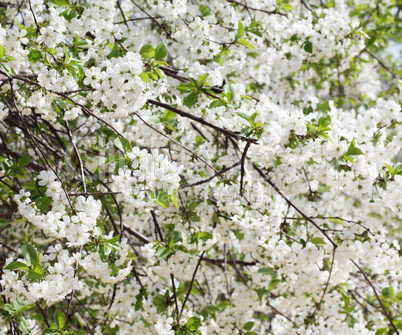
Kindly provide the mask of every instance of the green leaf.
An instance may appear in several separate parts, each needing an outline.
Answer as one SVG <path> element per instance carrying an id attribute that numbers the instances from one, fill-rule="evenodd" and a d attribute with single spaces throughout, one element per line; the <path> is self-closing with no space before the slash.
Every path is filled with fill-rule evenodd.
<path id="1" fill-rule="evenodd" d="M 153 302 L 157 309 L 157 313 L 161 313 L 167 310 L 168 307 L 166 302 L 166 298 L 164 295 L 158 294 L 153 298 Z"/>
<path id="2" fill-rule="evenodd" d="M 113 154 L 111 155 L 106 159 L 105 163 L 110 163 L 121 160 L 124 160 L 124 157 L 118 154 Z"/>
<path id="3" fill-rule="evenodd" d="M 142 295 L 141 293 L 137 295 L 136 298 L 135 307 L 135 311 L 137 311 L 141 309 L 143 304 L 142 301 L 143 293 Z"/>
<path id="4" fill-rule="evenodd" d="M 39 258 L 37 250 L 31 245 L 29 244 L 24 244 L 21 249 L 22 249 L 22 254 L 25 260 L 31 265 L 31 264 L 35 266 L 39 263 Z"/>
<path id="5" fill-rule="evenodd" d="M 21 297 L 17 297 L 14 301 L 13 306 L 14 304 L 14 308 L 16 311 L 20 311 L 22 307 L 23 308 L 25 304 L 22 298 Z"/>
<path id="6" fill-rule="evenodd" d="M 5 303 L 3 307 L 6 312 L 8 312 L 8 314 L 12 315 L 16 312 L 15 311 L 12 305 L 11 305 L 7 303 L 6 305 Z"/>
<path id="7" fill-rule="evenodd" d="M 164 113 L 163 120 L 166 121 L 167 121 L 174 118 L 177 114 L 174 112 L 166 109 Z"/>
<path id="8" fill-rule="evenodd" d="M 392 176 L 396 175 L 395 174 L 395 169 L 389 165 L 385 163 L 385 165 Z"/>
<path id="9" fill-rule="evenodd" d="M 325 115 L 321 117 L 320 116 L 318 123 L 318 129 L 319 131 L 324 130 L 328 130 L 330 129 L 325 129 L 331 122 L 331 117 L 329 115 Z"/>
<path id="10" fill-rule="evenodd" d="M 159 191 L 156 200 L 156 201 L 161 207 L 168 208 L 170 203 L 170 197 L 166 191 L 160 190 Z"/>
<path id="11" fill-rule="evenodd" d="M 185 98 L 183 102 L 187 107 L 191 107 L 192 106 L 197 102 L 198 98 L 198 93 L 194 92 L 192 92 Z"/>
<path id="12" fill-rule="evenodd" d="M 43 277 L 44 276 L 40 274 L 35 272 L 36 271 L 29 270 L 28 273 L 28 278 L 34 281 L 38 281 L 42 279 Z"/>
<path id="13" fill-rule="evenodd" d="M 307 40 L 304 44 L 304 50 L 309 53 L 312 53 L 313 51 L 313 46 L 312 42 L 308 41 Z"/>
<path id="14" fill-rule="evenodd" d="M 315 244 L 316 245 L 323 245 L 327 244 L 322 238 L 318 237 L 314 237 L 311 241 L 311 243 Z"/>
<path id="15" fill-rule="evenodd" d="M 50 198 L 46 196 L 40 196 L 35 199 L 35 204 L 37 208 L 43 212 L 47 212 L 47 210 L 50 204 Z"/>
<path id="16" fill-rule="evenodd" d="M 169 255 L 170 253 L 170 249 L 165 247 L 160 247 L 156 250 L 156 254 L 160 257 L 163 258 Z"/>
<path id="17" fill-rule="evenodd" d="M 13 271 L 16 270 L 29 270 L 29 267 L 24 263 L 18 261 L 14 261 L 10 263 L 3 269 Z"/>
<path id="18" fill-rule="evenodd" d="M 173 203 L 176 208 L 177 208 L 178 204 L 177 198 L 173 193 L 171 196 L 170 194 L 170 199 Z"/>
<path id="19" fill-rule="evenodd" d="M 250 122 L 250 116 L 245 113 L 241 112 L 236 112 L 237 115 L 249 122 Z"/>
<path id="20" fill-rule="evenodd" d="M 254 324 L 254 322 L 250 321 L 248 322 L 244 325 L 243 329 L 248 331 L 249 330 L 253 328 Z"/>
<path id="21" fill-rule="evenodd" d="M 214 100 L 209 106 L 209 108 L 214 108 L 222 106 L 226 106 L 227 105 L 226 101 L 222 100 Z"/>
<path id="22" fill-rule="evenodd" d="M 206 80 L 206 78 L 210 75 L 207 73 L 203 75 L 198 78 L 197 83 L 197 87 L 200 87 L 198 88 L 202 87 Z"/>
<path id="23" fill-rule="evenodd" d="M 190 331 L 194 332 L 198 330 L 198 329 L 201 325 L 201 321 L 200 318 L 196 317 L 191 317 L 186 323 L 186 328 Z"/>
<path id="24" fill-rule="evenodd" d="M 128 253 L 126 257 L 127 260 L 136 260 L 138 257 L 130 250 L 128 250 Z"/>
<path id="25" fill-rule="evenodd" d="M 363 155 L 363 153 L 360 149 L 355 147 L 355 140 L 353 139 L 348 148 L 346 155 L 347 156 L 359 155 Z"/>
<path id="26" fill-rule="evenodd" d="M 131 149 L 131 147 L 129 141 L 125 138 L 121 137 L 117 137 L 114 142 L 115 146 L 119 149 L 124 152 L 130 151 Z"/>
<path id="27" fill-rule="evenodd" d="M 255 15 L 252 19 L 252 20 L 249 27 L 248 26 L 249 31 L 250 29 L 254 29 L 256 26 L 257 22 L 255 18 Z"/>
<path id="28" fill-rule="evenodd" d="M 284 3 L 280 5 L 280 9 L 282 9 L 284 11 L 289 11 L 294 10 L 294 7 L 292 5 L 285 3 Z"/>
<path id="29" fill-rule="evenodd" d="M 98 250 L 101 261 L 105 263 L 106 261 L 107 263 L 109 259 L 110 249 L 107 245 L 103 244 L 101 244 L 98 246 Z"/>
<path id="30" fill-rule="evenodd" d="M 45 329 L 42 333 L 42 335 L 55 335 L 57 334 L 57 330 L 50 328 Z"/>
<path id="31" fill-rule="evenodd" d="M 254 126 L 255 125 L 255 121 L 257 114 L 257 112 L 256 112 L 252 114 L 249 119 L 250 124 Z"/>
<path id="32" fill-rule="evenodd" d="M 204 143 L 205 141 L 205 140 L 202 136 L 198 135 L 197 135 L 195 139 L 195 143 L 196 145 L 200 145 Z"/>
<path id="33" fill-rule="evenodd" d="M 51 0 L 52 3 L 59 6 L 70 6 L 70 4 L 68 0 Z"/>
<path id="34" fill-rule="evenodd" d="M 0 46 L 0 58 L 3 58 L 4 57 L 6 53 L 6 49 L 1 45 Z"/>
<path id="35" fill-rule="evenodd" d="M 331 142 L 332 142 L 332 141 L 328 135 L 325 131 L 319 131 L 321 132 L 317 132 L 316 135 L 325 139 Z"/>
<path id="36" fill-rule="evenodd" d="M 116 44 L 112 45 L 109 45 L 112 49 L 110 53 L 107 56 L 108 59 L 115 58 L 117 58 L 119 56 L 120 46 L 119 46 Z"/>
<path id="37" fill-rule="evenodd" d="M 168 51 L 165 44 L 163 42 L 159 42 L 157 46 L 155 52 L 155 60 L 161 60 L 168 55 Z"/>
<path id="38" fill-rule="evenodd" d="M 20 313 L 21 311 L 21 313 L 34 307 L 36 306 L 34 305 L 26 305 L 22 307 L 21 308 L 19 311 Z"/>
<path id="39" fill-rule="evenodd" d="M 200 5 L 199 8 L 199 10 L 202 15 L 202 16 L 206 17 L 204 16 L 208 16 L 212 14 L 209 9 L 206 5 Z"/>
<path id="40" fill-rule="evenodd" d="M 242 45 L 253 51 L 254 51 L 254 46 L 250 43 L 247 41 L 243 39 L 239 39 L 237 42 Z"/>
<path id="41" fill-rule="evenodd" d="M 202 240 L 205 241 L 210 240 L 208 239 L 212 239 L 213 235 L 211 233 L 207 232 L 199 232 L 195 234 L 197 235 L 197 237 Z"/>
<path id="42" fill-rule="evenodd" d="M 24 332 L 24 333 L 29 334 L 30 334 L 30 330 L 28 324 L 26 320 L 23 316 L 20 316 L 19 320 L 19 324 L 21 328 Z"/>
<path id="43" fill-rule="evenodd" d="M 269 275 L 274 276 L 275 274 L 272 269 L 270 269 L 265 267 L 261 267 L 263 268 L 260 268 L 257 272 L 264 275 Z"/>
<path id="44" fill-rule="evenodd" d="M 8 56 L 3 59 L 7 62 L 12 61 L 16 61 L 16 59 L 15 58 L 11 56 Z"/>
<path id="45" fill-rule="evenodd" d="M 143 72 L 143 74 L 142 72 L 139 76 L 143 81 L 147 83 L 152 84 L 152 82 L 148 74 L 148 73 Z"/>
<path id="46" fill-rule="evenodd" d="M 247 31 L 249 31 L 249 32 L 254 34 L 255 35 L 260 36 L 258 37 L 262 37 L 262 33 L 260 31 L 253 29 Z"/>
<path id="47" fill-rule="evenodd" d="M 330 110 L 330 106 L 328 101 L 327 101 L 323 103 L 322 103 L 317 106 L 317 111 L 328 111 Z"/>
<path id="48" fill-rule="evenodd" d="M 244 26 L 241 21 L 238 21 L 238 31 L 236 35 L 236 39 L 239 39 L 243 36 L 245 28 L 244 30 Z"/>
<path id="49" fill-rule="evenodd" d="M 29 165 L 30 161 L 31 158 L 29 154 L 25 153 L 24 153 L 22 157 L 19 160 L 19 164 L 21 167 L 25 167 L 25 166 Z"/>
<path id="50" fill-rule="evenodd" d="M 61 329 L 64 327 L 65 323 L 65 315 L 60 310 L 56 310 L 53 315 L 54 321 L 60 330 Z"/>
<path id="51" fill-rule="evenodd" d="M 382 335 L 386 333 L 388 329 L 389 328 L 381 328 L 377 330 L 375 334 L 376 335 Z"/>
<path id="52" fill-rule="evenodd" d="M 343 225 L 343 220 L 342 220 L 338 218 L 329 218 L 329 221 L 332 223 L 340 225 Z"/>
<path id="53" fill-rule="evenodd" d="M 66 45 L 64 45 L 64 49 L 65 53 L 64 51 L 65 59 L 65 63 L 68 63 L 69 61 L 69 55 Z"/>
<path id="54" fill-rule="evenodd" d="M 181 82 L 177 88 L 180 92 L 184 93 L 188 93 L 194 90 L 195 88 L 193 84 L 188 82 Z"/>
<path id="55" fill-rule="evenodd" d="M 145 45 L 140 49 L 140 53 L 141 57 L 149 59 L 155 56 L 155 48 L 150 45 Z"/>
<path id="56" fill-rule="evenodd" d="M 32 63 L 36 63 L 41 60 L 42 56 L 41 52 L 38 50 L 31 50 L 28 55 L 28 60 Z"/>
<path id="57" fill-rule="evenodd" d="M 390 287 L 382 289 L 382 295 L 387 298 L 392 299 L 394 295 L 394 291 L 392 287 Z"/>

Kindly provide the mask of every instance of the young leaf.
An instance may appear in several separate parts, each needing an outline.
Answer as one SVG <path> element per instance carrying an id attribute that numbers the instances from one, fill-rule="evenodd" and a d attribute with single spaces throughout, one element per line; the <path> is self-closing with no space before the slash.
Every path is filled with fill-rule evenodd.
<path id="1" fill-rule="evenodd" d="M 148 73 L 143 72 L 143 74 L 142 72 L 139 76 L 143 81 L 147 83 L 152 84 L 152 82 L 148 74 Z"/>
<path id="2" fill-rule="evenodd" d="M 46 196 L 40 196 L 42 197 L 37 197 L 35 200 L 35 204 L 37 208 L 43 212 L 47 212 L 47 210 L 50 204 L 50 199 Z"/>
<path id="3" fill-rule="evenodd" d="M 244 26 L 241 21 L 238 21 L 238 31 L 236 35 L 236 39 L 239 39 L 243 36 L 245 28 L 244 30 Z"/>
<path id="4" fill-rule="evenodd" d="M 33 265 L 36 266 L 39 262 L 38 252 L 37 251 L 32 245 L 28 244 L 24 244 L 21 249 L 22 250 L 22 254 L 24 258 L 28 263 Z"/>
<path id="5" fill-rule="evenodd" d="M 304 50 L 309 53 L 312 53 L 313 51 L 313 46 L 312 42 L 308 41 L 304 43 Z"/>
<path id="6" fill-rule="evenodd" d="M 0 58 L 3 58 L 5 56 L 6 50 L 1 44 L 0 46 Z"/>
<path id="7" fill-rule="evenodd" d="M 115 146 L 122 151 L 125 152 L 129 151 L 131 149 L 129 141 L 125 138 L 121 137 L 117 137 L 114 142 Z"/>
<path id="8" fill-rule="evenodd" d="M 64 327 L 65 323 L 65 315 L 60 310 L 56 310 L 53 315 L 54 321 L 60 330 L 61 329 Z"/>
<path id="9" fill-rule="evenodd" d="M 70 6 L 70 4 L 68 0 L 51 0 L 52 3 L 59 6 Z"/>
<path id="10" fill-rule="evenodd" d="M 238 43 L 244 46 L 253 51 L 254 51 L 254 46 L 250 43 L 247 41 L 243 39 L 240 39 L 239 38 Z"/>
<path id="11" fill-rule="evenodd" d="M 16 270 L 29 270 L 29 267 L 24 263 L 18 261 L 14 261 L 10 263 L 3 269 L 13 271 Z"/>
<path id="12" fill-rule="evenodd" d="M 155 56 L 155 48 L 150 45 L 145 45 L 140 49 L 140 53 L 141 57 L 149 59 Z"/>
<path id="13" fill-rule="evenodd" d="M 167 121 L 174 118 L 177 114 L 174 112 L 166 109 L 164 113 L 163 120 L 166 121 Z"/>
<path id="14" fill-rule="evenodd" d="M 41 60 L 42 56 L 41 52 L 37 50 L 31 50 L 28 55 L 28 60 L 32 63 L 36 63 Z"/>
<path id="15" fill-rule="evenodd" d="M 187 107 L 191 107 L 192 106 L 197 102 L 198 98 L 198 93 L 194 92 L 192 92 L 185 98 L 183 102 Z"/>
<path id="16" fill-rule="evenodd" d="M 159 42 L 157 46 L 155 52 L 155 57 L 154 55 L 155 60 L 162 60 L 168 53 L 168 51 L 165 44 L 163 42 Z"/>
<path id="17" fill-rule="evenodd" d="M 157 204 L 165 208 L 168 208 L 170 203 L 170 197 L 167 193 L 166 191 L 159 191 L 158 195 L 156 199 Z"/>
<path id="18" fill-rule="evenodd" d="M 209 108 L 213 108 L 222 106 L 226 106 L 227 105 L 226 101 L 222 100 L 214 100 L 209 106 Z"/>
<path id="19" fill-rule="evenodd" d="M 254 322 L 250 321 L 248 322 L 244 325 L 243 329 L 248 331 L 249 330 L 253 328 L 254 324 Z"/>
<path id="20" fill-rule="evenodd" d="M 201 326 L 201 322 L 200 318 L 196 317 L 191 317 L 186 323 L 186 327 L 189 331 L 193 332 L 197 331 L 197 329 Z"/>

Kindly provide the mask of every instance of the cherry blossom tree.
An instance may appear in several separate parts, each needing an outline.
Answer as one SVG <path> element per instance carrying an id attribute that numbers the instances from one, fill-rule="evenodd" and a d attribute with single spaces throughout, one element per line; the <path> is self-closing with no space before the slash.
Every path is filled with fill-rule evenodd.
<path id="1" fill-rule="evenodd" d="M 402 42 L 402 3 L 398 0 L 123 0 L 9 0 L 0 2 L 0 301 L 0 334 L 273 334 L 277 335 L 302 334 L 399 334 L 402 330 L 402 244 L 401 223 L 402 196 L 401 61 L 389 53 L 389 46 Z"/>

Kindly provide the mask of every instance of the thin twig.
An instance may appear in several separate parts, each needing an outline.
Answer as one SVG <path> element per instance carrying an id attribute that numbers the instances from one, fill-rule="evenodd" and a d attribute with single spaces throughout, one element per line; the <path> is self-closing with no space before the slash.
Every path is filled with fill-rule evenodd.
<path id="1" fill-rule="evenodd" d="M 84 173 L 84 169 L 82 160 L 79 152 L 74 142 L 70 127 L 69 128 L 68 121 L 65 121 L 65 125 L 72 145 L 77 156 L 79 162 L 81 178 L 84 192 L 85 194 L 87 193 L 85 177 Z"/>
<path id="2" fill-rule="evenodd" d="M 147 102 L 149 104 L 155 105 L 159 107 L 165 108 L 178 114 L 183 117 L 185 117 L 202 124 L 215 130 L 233 138 L 244 141 L 249 141 L 255 144 L 257 143 L 257 140 L 242 136 L 235 133 L 231 131 L 217 126 L 207 121 L 206 121 L 202 118 L 189 113 L 183 111 L 179 109 L 168 104 L 157 101 L 156 100 L 148 99 Z"/>
<path id="3" fill-rule="evenodd" d="M 219 172 L 211 165 L 207 162 L 201 157 L 193 151 L 188 148 L 182 144 L 161 131 L 154 127 L 143 119 L 138 113 L 134 112 L 135 115 L 144 123 L 149 127 L 158 133 L 167 138 L 174 143 L 178 145 L 184 149 L 189 152 L 193 155 L 198 159 L 203 162 L 209 167 L 217 173 Z"/>
<path id="4" fill-rule="evenodd" d="M 187 301 L 188 301 L 189 296 L 191 293 L 192 288 L 195 278 L 197 272 L 201 262 L 205 253 L 205 251 L 203 251 L 202 254 L 201 254 L 195 269 L 190 283 L 189 288 L 188 290 L 184 301 L 180 312 L 180 316 L 182 314 Z"/>
<path id="5" fill-rule="evenodd" d="M 311 219 L 305 214 L 286 197 L 270 179 L 259 169 L 255 163 L 253 163 L 253 166 L 260 175 L 277 193 L 293 208 L 300 214 L 302 215 L 305 220 L 309 222 L 321 232 L 330 242 L 333 246 L 335 250 L 338 246 L 321 227 Z"/>
<path id="6" fill-rule="evenodd" d="M 350 259 L 352 263 L 356 266 L 363 275 L 368 284 L 370 285 L 373 290 L 376 297 L 379 302 L 380 305 L 384 315 L 385 315 L 389 322 L 391 327 L 392 327 L 396 334 L 400 334 L 398 330 L 393 322 L 391 315 L 388 313 L 383 303 L 376 290 L 374 286 L 371 282 L 364 270 L 354 261 L 351 259 Z"/>

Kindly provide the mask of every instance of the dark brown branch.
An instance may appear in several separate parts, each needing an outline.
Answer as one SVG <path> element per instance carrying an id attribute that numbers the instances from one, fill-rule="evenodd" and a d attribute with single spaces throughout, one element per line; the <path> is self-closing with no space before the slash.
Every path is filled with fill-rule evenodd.
<path id="1" fill-rule="evenodd" d="M 366 281 L 371 287 L 372 288 L 377 299 L 378 300 L 384 315 L 385 315 L 389 322 L 391 327 L 392 327 L 396 334 L 400 334 L 398 330 L 393 322 L 391 315 L 388 313 L 383 303 L 376 290 L 374 286 L 371 282 L 364 270 L 354 261 L 351 259 L 350 259 L 352 263 L 356 266 L 363 275 Z"/>
<path id="2" fill-rule="evenodd" d="M 387 72 L 391 74 L 391 76 L 395 79 L 402 80 L 402 78 L 400 76 L 396 74 L 375 55 L 366 48 L 362 50 L 365 51 L 367 53 L 378 62 L 379 65 L 384 68 Z"/>
<path id="3" fill-rule="evenodd" d="M 259 169 L 255 163 L 252 164 L 255 169 L 266 182 L 284 199 L 287 203 L 290 206 L 294 209 L 301 215 L 302 215 L 305 220 L 309 222 L 315 227 L 328 239 L 335 249 L 338 247 L 337 245 L 320 226 L 311 219 L 305 214 L 286 197 L 270 179 Z"/>
<path id="4" fill-rule="evenodd" d="M 177 318 L 179 314 L 178 302 L 177 297 L 175 285 L 174 280 L 174 275 L 172 274 L 170 274 L 171 279 L 172 283 L 173 294 L 174 298 L 175 306 L 175 318 Z"/>
<path id="5" fill-rule="evenodd" d="M 243 184 L 244 172 L 244 168 L 245 160 L 247 156 L 247 152 L 250 146 L 251 142 L 249 141 L 248 141 L 242 155 L 241 160 L 241 164 L 240 181 L 240 195 L 242 198 L 243 194 Z"/>
<path id="6" fill-rule="evenodd" d="M 65 121 L 65 125 L 72 145 L 77 156 L 79 162 L 81 178 L 84 192 L 85 194 L 87 193 L 85 177 L 84 172 L 83 162 L 82 161 L 81 156 L 74 142 L 72 134 L 70 128 L 68 124 L 68 121 Z"/>
<path id="7" fill-rule="evenodd" d="M 151 210 L 151 214 L 154 222 L 155 228 L 155 236 L 157 239 L 159 234 L 159 239 L 162 243 L 164 240 L 162 234 L 161 229 L 157 220 L 154 210 Z"/>
<path id="8" fill-rule="evenodd" d="M 218 173 L 210 177 L 194 183 L 180 186 L 181 189 L 200 185 L 210 181 L 216 177 L 218 177 L 222 175 L 224 173 L 228 171 L 241 164 L 240 160 L 239 162 L 236 163 L 222 170 Z"/>
<path id="9" fill-rule="evenodd" d="M 228 136 L 232 137 L 239 140 L 245 141 L 249 141 L 252 143 L 256 144 L 258 140 L 248 138 L 237 134 L 231 131 L 217 126 L 207 121 L 206 121 L 200 117 L 194 115 L 183 111 L 179 109 L 168 104 L 157 101 L 156 100 L 148 99 L 146 103 L 150 104 L 167 109 L 176 113 L 183 117 L 185 117 L 202 124 Z"/>
<path id="10" fill-rule="evenodd" d="M 271 15 L 276 14 L 284 16 L 287 16 L 287 14 L 281 13 L 276 9 L 272 11 L 267 11 L 267 10 L 250 7 L 239 2 L 234 0 L 226 0 L 227 2 L 236 4 L 237 5 L 241 6 L 246 9 L 249 10 L 257 11 L 265 13 Z"/>
<path id="11" fill-rule="evenodd" d="M 85 334 L 85 335 L 89 334 L 93 334 L 94 333 L 96 328 L 101 324 L 109 312 L 111 308 L 114 303 L 115 298 L 116 294 L 117 284 L 116 282 L 113 287 L 113 292 L 112 297 L 110 303 L 108 307 L 105 311 L 103 315 L 100 320 L 96 323 L 92 329 Z"/>
<path id="12" fill-rule="evenodd" d="M 189 297 L 191 293 L 192 288 L 195 278 L 197 272 L 201 262 L 205 253 L 205 251 L 203 251 L 202 254 L 201 254 L 195 269 L 190 283 L 189 288 L 187 292 L 186 296 L 181 309 L 180 315 L 182 314 Z"/>
<path id="13" fill-rule="evenodd" d="M 207 162 L 201 157 L 193 151 L 188 148 L 168 135 L 166 134 L 154 127 L 143 119 L 138 113 L 134 112 L 135 115 L 144 123 L 149 127 L 158 133 L 167 138 L 171 141 L 184 149 L 193 155 L 198 159 L 204 163 L 213 170 L 217 173 L 219 172 L 211 165 Z"/>

